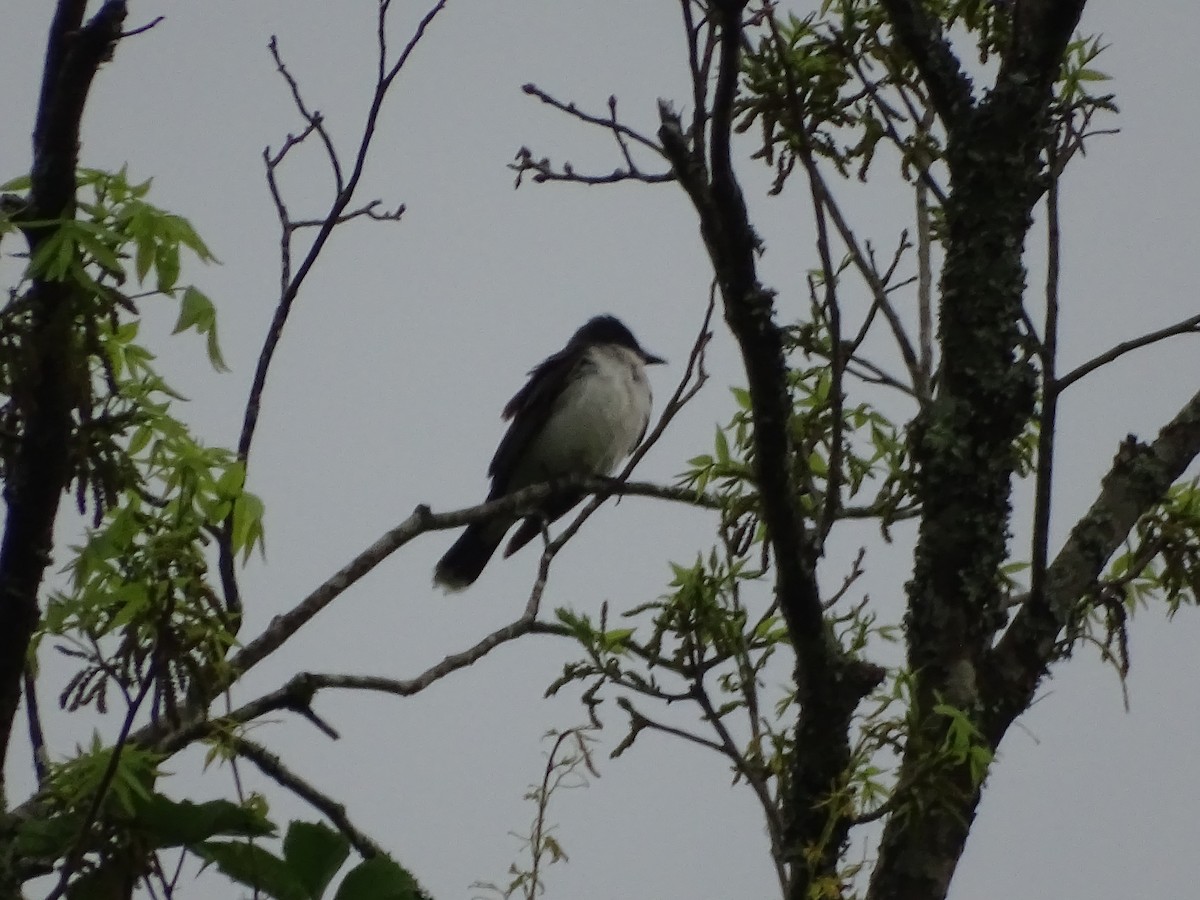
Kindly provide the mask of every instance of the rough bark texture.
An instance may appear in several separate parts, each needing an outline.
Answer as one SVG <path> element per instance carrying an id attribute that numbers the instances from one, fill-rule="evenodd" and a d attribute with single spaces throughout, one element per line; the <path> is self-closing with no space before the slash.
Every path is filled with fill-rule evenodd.
<path id="1" fill-rule="evenodd" d="M 74 289 L 69 281 L 34 280 L 25 299 L 31 311 L 31 323 L 24 337 L 24 363 L 14 372 L 11 394 L 21 426 L 16 445 L 5 461 L 7 510 L 0 552 L 0 761 L 5 760 L 14 716 L 20 700 L 21 676 L 30 639 L 39 617 L 38 594 L 51 555 L 54 524 L 62 496 L 71 478 L 70 450 L 75 396 L 68 376 L 75 328 Z M 29 197 L 17 220 L 30 222 L 71 218 L 74 214 L 80 121 L 92 79 L 119 36 L 126 4 L 110 1 L 84 26 L 85 0 L 59 0 L 51 27 L 33 142 L 32 180 Z M 32 251 L 49 237 L 53 227 L 31 227 L 25 230 Z M 15 889 L 5 882 L 5 867 L 0 868 L 0 897 Z"/>
<path id="2" fill-rule="evenodd" d="M 1083 2 L 1017 2 L 1013 32 L 995 87 L 980 102 L 962 101 L 963 75 L 947 63 L 948 49 L 915 0 L 884 0 L 898 38 L 916 62 L 944 122 L 952 187 L 946 206 L 946 257 L 940 286 L 939 327 L 942 367 L 938 395 L 916 426 L 912 451 L 919 468 L 916 489 L 924 510 L 909 593 L 908 659 L 916 680 L 913 723 L 901 766 L 899 812 L 888 821 L 871 887 L 872 898 L 945 898 L 975 813 L 980 789 L 964 762 L 933 765 L 950 721 L 933 710 L 944 701 L 973 718 L 994 750 L 1004 731 L 986 709 L 994 700 L 980 694 L 990 664 L 989 648 L 1006 619 L 997 572 L 1007 556 L 1009 505 L 1017 437 L 1034 409 L 1035 373 L 1016 358 L 1024 289 L 1023 244 L 1043 179 L 1042 158 L 1051 87 Z"/>
<path id="3" fill-rule="evenodd" d="M 1009 725 L 1029 706 L 1050 662 L 1057 658 L 1058 640 L 1080 601 L 1097 582 L 1105 566 L 1142 515 L 1159 501 L 1200 454 L 1200 391 L 1189 400 L 1150 446 L 1129 437 L 1122 445 L 1102 483 L 1099 495 L 1085 516 L 1075 525 L 1062 549 L 1048 569 L 1044 597 L 1033 597 L 1019 610 L 1009 628 L 990 655 L 983 689 L 985 716 L 982 724 L 989 739 L 997 743 Z"/>

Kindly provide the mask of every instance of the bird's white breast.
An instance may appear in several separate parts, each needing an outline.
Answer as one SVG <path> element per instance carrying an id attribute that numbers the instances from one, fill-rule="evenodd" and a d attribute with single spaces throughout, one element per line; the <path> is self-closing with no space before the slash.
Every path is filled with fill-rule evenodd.
<path id="1" fill-rule="evenodd" d="M 544 427 L 534 439 L 526 460 L 535 461 L 539 471 L 521 471 L 514 480 L 514 486 L 584 472 L 601 475 L 611 474 L 619 462 L 632 452 L 645 430 L 649 419 L 652 399 L 643 361 L 635 352 L 616 345 L 590 347 L 580 369 L 558 397 Z"/>

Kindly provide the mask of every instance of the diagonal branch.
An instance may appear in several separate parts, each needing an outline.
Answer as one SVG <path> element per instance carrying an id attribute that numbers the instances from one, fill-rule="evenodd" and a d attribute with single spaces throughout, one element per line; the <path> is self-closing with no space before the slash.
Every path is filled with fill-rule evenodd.
<path id="1" fill-rule="evenodd" d="M 1109 364 L 1127 353 L 1146 347 L 1170 337 L 1186 334 L 1200 334 L 1200 313 L 1174 324 L 1134 339 L 1122 342 L 1082 364 L 1052 383 L 1053 392 L 1060 393 L 1068 387 L 1105 365 Z"/>
<path id="2" fill-rule="evenodd" d="M 1028 705 L 1055 655 L 1059 635 L 1067 624 L 1081 597 L 1095 584 L 1109 558 L 1118 549 L 1138 520 L 1162 499 L 1168 489 L 1200 455 L 1200 391 L 1186 403 L 1149 446 L 1130 437 L 1123 443 L 1092 507 L 1074 526 L 1064 545 L 1048 569 L 1041 598 L 1031 594 L 992 653 L 994 682 L 988 686 L 983 707 L 994 711 L 986 724 L 988 733 L 1000 734 Z"/>
<path id="3" fill-rule="evenodd" d="M 387 7 L 387 2 L 381 2 L 379 19 L 380 39 L 379 73 L 352 168 L 343 188 L 337 194 L 328 214 L 294 275 L 280 296 L 259 357 L 245 411 L 237 449 L 240 459 L 248 458 L 260 413 L 261 401 L 268 373 L 285 325 L 300 289 L 323 249 L 338 221 L 353 198 L 363 172 L 381 110 L 389 89 L 433 21 L 446 5 L 447 0 L 437 0 L 421 20 L 398 59 L 388 68 L 386 60 L 387 46 L 382 36 Z"/>
<path id="4" fill-rule="evenodd" d="M 634 482 L 621 483 L 599 478 L 572 478 L 532 486 L 494 501 L 461 510 L 434 514 L 428 506 L 421 505 L 406 519 L 357 556 L 290 610 L 276 617 L 260 635 L 248 642 L 230 661 L 231 668 L 242 674 L 277 649 L 318 613 L 395 551 L 425 532 L 455 528 L 524 510 L 538 508 L 556 494 L 582 490 L 590 493 L 653 497 L 716 509 L 720 505 L 716 499 L 689 489 Z"/>
<path id="5" fill-rule="evenodd" d="M 887 13 L 897 40 L 912 59 L 928 90 L 931 101 L 948 132 L 954 132 L 973 105 L 971 84 L 942 31 L 940 22 L 929 12 L 922 0 L 882 0 L 882 5 Z"/>
<path id="6" fill-rule="evenodd" d="M 250 761 L 266 776 L 308 803 L 322 813 L 351 844 L 361 857 L 368 859 L 378 856 L 388 856 L 384 849 L 349 820 L 344 805 L 320 791 L 285 765 L 279 756 L 271 752 L 261 744 L 241 737 L 232 737 L 231 742 L 232 749 L 237 755 Z"/>

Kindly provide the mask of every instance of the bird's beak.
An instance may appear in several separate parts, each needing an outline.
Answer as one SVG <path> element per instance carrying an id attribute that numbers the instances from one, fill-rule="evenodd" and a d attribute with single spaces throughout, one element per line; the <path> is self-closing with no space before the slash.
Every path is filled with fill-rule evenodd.
<path id="1" fill-rule="evenodd" d="M 641 353 L 642 358 L 645 364 L 650 365 L 666 364 L 667 360 L 658 356 L 654 355 L 642 350 Z"/>

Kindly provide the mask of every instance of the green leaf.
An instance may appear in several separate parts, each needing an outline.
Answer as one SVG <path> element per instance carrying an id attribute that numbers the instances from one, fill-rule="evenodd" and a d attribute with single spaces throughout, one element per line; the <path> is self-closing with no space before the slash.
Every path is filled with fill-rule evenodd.
<path id="1" fill-rule="evenodd" d="M 422 895 L 414 877 L 394 861 L 386 857 L 376 857 L 365 861 L 349 872 L 340 885 L 334 900 L 422 900 Z"/>
<path id="2" fill-rule="evenodd" d="M 217 336 L 215 306 L 205 294 L 193 286 L 189 286 L 184 290 L 179 316 L 172 333 L 177 334 L 189 328 L 194 328 L 198 333 L 207 335 L 207 349 L 211 364 L 218 371 L 228 371 L 219 347 Z"/>
<path id="3" fill-rule="evenodd" d="M 284 857 L 294 873 L 305 886 L 313 900 L 321 897 L 329 884 L 349 855 L 351 845 L 345 837 L 322 823 L 295 821 L 290 824 L 283 845 Z"/>
<path id="4" fill-rule="evenodd" d="M 727 437 L 722 429 L 718 428 L 716 432 L 715 442 L 716 456 L 718 463 L 723 464 L 727 464 L 730 460 L 730 455 Z"/>
<path id="5" fill-rule="evenodd" d="M 13 850 L 15 858 L 34 859 L 54 859 L 62 856 L 73 844 L 78 837 L 82 822 L 82 816 L 75 814 L 61 814 L 49 818 L 29 819 L 21 822 L 17 827 L 14 840 Z"/>
<path id="6" fill-rule="evenodd" d="M 265 535 L 263 523 L 264 504 L 258 496 L 249 492 L 242 492 L 234 502 L 233 515 L 232 549 L 235 553 L 242 551 L 244 564 L 256 545 L 261 553 L 265 559 Z"/>
<path id="7" fill-rule="evenodd" d="M 179 316 L 171 334 L 177 334 L 194 326 L 198 332 L 203 333 L 215 323 L 215 307 L 209 298 L 193 286 L 189 286 L 184 291 L 180 306 Z"/>
<path id="8" fill-rule="evenodd" d="M 219 842 L 209 841 L 195 848 L 197 855 L 211 863 L 232 880 L 247 887 L 258 890 L 277 900 L 310 900 L 304 884 L 283 860 L 259 846 L 244 842 Z"/>
<path id="9" fill-rule="evenodd" d="M 161 292 L 166 293 L 171 291 L 177 283 L 180 270 L 180 258 L 178 244 L 162 244 L 157 247 L 155 254 L 155 266 L 157 273 L 157 289 Z"/>
<path id="10" fill-rule="evenodd" d="M 216 835 L 267 836 L 274 833 L 275 827 L 262 813 L 226 800 L 217 800 L 197 804 L 190 801 L 175 801 L 161 794 L 156 794 L 137 810 L 135 819 L 138 826 L 148 834 L 154 847 L 187 846 L 197 844 Z"/>
<path id="11" fill-rule="evenodd" d="M 193 252 L 202 262 L 215 262 L 216 258 L 187 220 L 179 216 L 171 215 L 169 219 L 172 231 L 177 240 Z"/>
<path id="12" fill-rule="evenodd" d="M 135 226 L 140 223 L 137 218 L 131 218 L 126 227 L 136 242 L 135 267 L 138 283 L 143 283 L 153 263 L 155 244 L 153 238 L 144 232 L 137 230 Z"/>
<path id="13" fill-rule="evenodd" d="M 28 173 L 12 179 L 0 185 L 0 191 L 24 191 L 31 189 L 31 177 Z"/>
<path id="14" fill-rule="evenodd" d="M 207 335 L 206 348 L 210 363 L 216 372 L 228 372 L 230 370 L 224 360 L 218 343 L 217 332 L 214 321 L 214 326 L 209 329 Z"/>
<path id="15" fill-rule="evenodd" d="M 215 483 L 216 492 L 220 495 L 226 497 L 235 497 L 241 492 L 245 478 L 245 466 L 243 462 L 237 461 L 226 468 Z"/>

